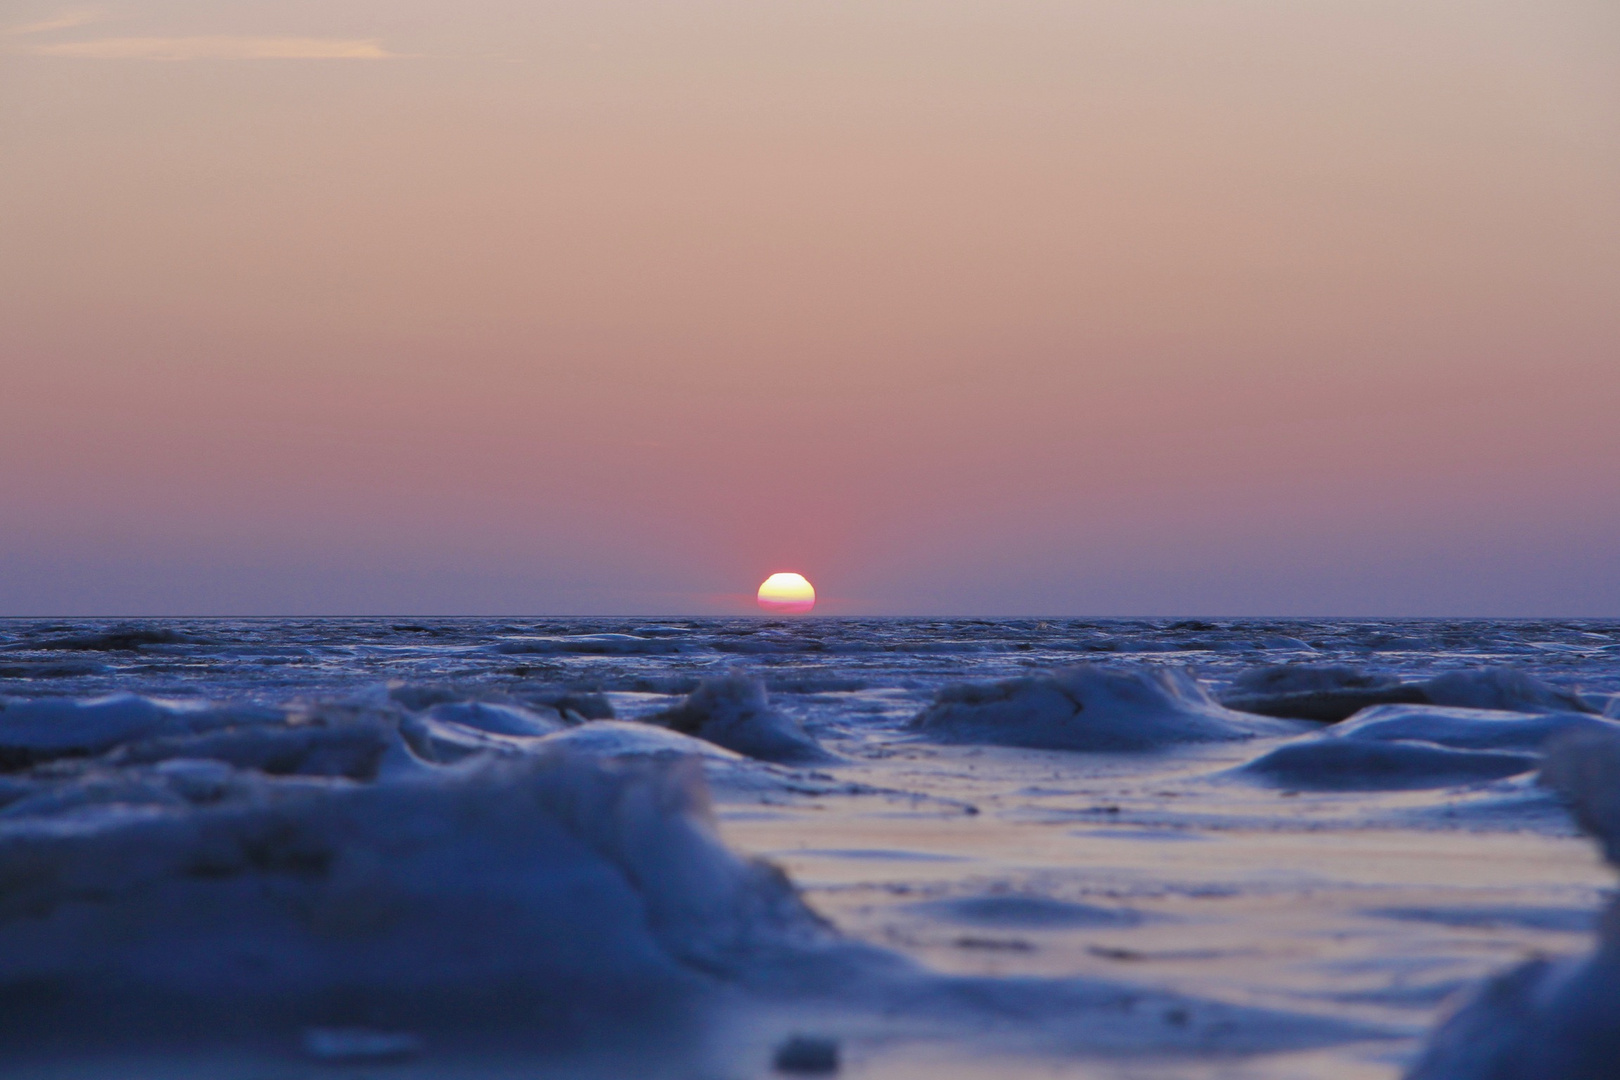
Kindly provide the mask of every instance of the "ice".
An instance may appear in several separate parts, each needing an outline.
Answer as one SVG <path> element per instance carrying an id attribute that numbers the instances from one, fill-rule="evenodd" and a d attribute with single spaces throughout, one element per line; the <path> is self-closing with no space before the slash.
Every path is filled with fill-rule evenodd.
<path id="1" fill-rule="evenodd" d="M 1408 1080 L 1613 1080 L 1620 1068 L 1620 901 L 1612 901 L 1599 926 L 1597 949 L 1587 957 L 1536 958 L 1486 982 L 1472 993 L 1432 1036 L 1424 1056 L 1408 1074 Z M 1552 748 L 1541 778 L 1569 801 L 1576 819 L 1599 840 L 1609 861 L 1620 866 L 1620 734 L 1588 731 L 1567 737 Z"/>
<path id="2" fill-rule="evenodd" d="M 170 700 L 120 693 L 84 700 L 56 699 L 0 700 L 0 768 L 14 768 L 62 756 L 95 754 L 138 738 L 196 732 L 227 725 L 277 719 L 280 711 L 248 705 L 217 706 L 202 700 Z"/>
<path id="3" fill-rule="evenodd" d="M 1242 672 L 1233 681 L 1231 689 L 1221 695 L 1221 703 L 1232 709 L 1270 716 L 1328 723 L 1341 721 L 1370 706 L 1393 703 L 1426 703 L 1429 699 L 1420 686 L 1404 685 L 1389 673 L 1370 673 L 1362 669 L 1343 665 L 1298 665 L 1267 666 Z"/>
<path id="4" fill-rule="evenodd" d="M 1267 715 L 1331 723 L 1345 720 L 1366 708 L 1393 704 L 1432 705 L 1531 712 L 1597 712 L 1580 694 L 1560 689 L 1512 667 L 1495 667 L 1449 672 L 1421 682 L 1402 682 L 1387 673 L 1371 673 L 1345 666 L 1294 665 L 1256 669 L 1239 675 L 1221 701 L 1228 707 Z"/>
<path id="5" fill-rule="evenodd" d="M 1079 665 L 1050 673 L 993 683 L 952 684 L 940 690 L 933 703 L 914 718 L 912 728 L 935 739 L 960 742 L 980 742 L 1019 747 L 1089 751 L 1141 751 L 1182 743 L 1243 739 L 1299 732 L 1302 724 L 1235 712 L 1216 703 L 1205 688 L 1181 667 L 1105 668 L 1092 665 Z"/>
<path id="6" fill-rule="evenodd" d="M 1359 668 L 1343 665 L 1290 664 L 1265 666 L 1249 669 L 1239 674 L 1232 682 L 1232 692 L 1239 695 L 1252 694 L 1283 694 L 1350 689 L 1368 689 L 1394 685 L 1400 680 L 1388 673 L 1372 673 Z"/>
<path id="7" fill-rule="evenodd" d="M 107 761 L 121 765 L 144 765 L 180 758 L 213 760 L 274 775 L 340 776 L 358 780 L 374 778 L 385 752 L 398 738 L 398 717 L 384 711 L 331 709 L 292 725 L 265 722 L 197 734 L 166 736 L 130 742 L 109 753 Z"/>
<path id="8" fill-rule="evenodd" d="M 1450 672 L 1428 680 L 1423 687 L 1430 701 L 1435 705 L 1528 712 L 1595 712 L 1579 695 L 1548 684 L 1514 668 L 1496 667 L 1469 671 Z"/>
<path id="9" fill-rule="evenodd" d="M 1540 761 L 1534 754 L 1461 750 L 1421 742 L 1348 739 L 1325 737 L 1311 737 L 1271 750 L 1234 773 L 1294 790 L 1361 791 L 1405 790 L 1444 787 L 1493 780 L 1535 770 Z"/>
<path id="10" fill-rule="evenodd" d="M 1443 787 L 1498 779 L 1534 770 L 1541 762 L 1536 752 L 1551 739 L 1577 731 L 1620 732 L 1620 724 L 1583 713 L 1528 713 L 1421 705 L 1380 705 L 1363 710 L 1349 720 L 1274 749 L 1235 772 L 1239 774 L 1302 790 L 1402 790 Z"/>
<path id="11" fill-rule="evenodd" d="M 1137 925 L 1145 919 L 1141 913 L 1129 909 L 1101 907 L 1035 895 L 1003 895 L 972 896 L 922 903 L 911 906 L 918 912 L 949 921 L 972 925 L 1019 929 L 1061 927 L 1112 927 Z"/>
<path id="12" fill-rule="evenodd" d="M 756 678 L 736 676 L 704 680 L 678 706 L 647 716 L 646 720 L 761 760 L 785 763 L 824 762 L 831 757 L 793 719 L 770 705 L 763 682 Z"/>
<path id="13" fill-rule="evenodd" d="M 358 781 L 339 777 L 276 777 L 211 761 L 177 759 L 105 773 L 99 765 L 54 787 L 58 802 L 0 816 L 0 1036 L 8 1052 L 80 1031 L 195 1049 L 215 1039 L 301 1039 L 307 1052 L 329 1061 L 379 1060 L 474 1036 L 550 1053 L 563 1040 L 658 1046 L 739 1008 L 794 1002 L 871 1018 L 914 1032 L 992 1031 L 1048 1048 L 1259 1050 L 1327 1044 L 1368 1033 L 1356 1025 L 1090 978 L 1004 979 L 935 974 L 887 950 L 845 938 L 808 907 L 785 875 L 769 863 L 737 856 L 719 840 L 698 763 L 693 757 L 612 759 L 582 752 L 591 728 L 614 733 L 637 725 L 603 721 L 537 740 L 542 749 L 524 757 L 481 757 Z M 1035 901 L 1012 915 L 1052 922 L 1055 908 Z M 96 795 L 102 782 L 124 784 L 125 791 Z"/>
<path id="14" fill-rule="evenodd" d="M 795 1032 L 836 1042 L 843 1070 L 880 1080 L 949 1073 L 964 1080 L 1030 1080 L 1037 1076 L 1389 1077 L 1416 1059 L 1444 993 L 1484 981 L 1508 957 L 1576 951 L 1614 879 L 1534 772 L 1550 740 L 1613 730 L 1620 699 L 1620 624 L 1612 621 L 1332 620 L 640 619 L 0 621 L 0 748 L 0 991 L 0 1073 L 22 1077 L 208 1076 L 244 1080 L 304 1070 L 474 1077 L 760 1076 Z M 1605 969 L 1579 956 L 1525 974 L 1524 1024 L 1487 1018 L 1480 1047 L 1503 1031 L 1509 1060 L 1526 1061 L 1518 1031 L 1548 1031 L 1536 1004 Z M 838 755 L 779 765 L 709 742 L 782 726 L 835 747 Z M 164 1054 L 141 1069 L 91 1063 L 93 1036 L 111 1046 L 151 1038 L 198 1055 L 190 1072 Z M 1244 698 L 1315 708 L 1336 726 L 1281 722 L 1232 709 Z M 558 1059 L 581 1043 L 652 1052 L 616 1068 Z M 1082 754 L 989 743 L 1058 733 L 1070 744 L 1156 751 Z M 663 710 L 681 713 L 692 734 L 641 721 Z M 522 1043 L 504 1072 L 476 1054 Z M 1089 678 L 1059 669 L 1086 657 L 1106 657 Z M 916 726 L 919 714 L 944 713 L 955 728 Z M 708 847 L 679 840 L 681 829 L 709 830 Z"/>
<path id="15" fill-rule="evenodd" d="M 1539 749 L 1552 737 L 1578 731 L 1612 731 L 1620 734 L 1620 724 L 1584 713 L 1544 712 L 1529 714 L 1492 709 L 1397 705 L 1369 708 L 1324 733 L 1326 737 L 1372 740 L 1414 740 L 1465 749 Z"/>
<path id="16" fill-rule="evenodd" d="M 734 856 L 716 839 L 698 769 L 686 761 L 607 764 L 559 750 L 523 759 L 485 760 L 400 781 L 287 783 L 262 778 L 211 804 L 172 801 L 135 816 L 105 805 L 99 813 L 0 820 L 0 988 L 49 983 L 48 1013 L 61 1025 L 95 1002 L 95 1023 L 193 1023 L 207 1016 L 227 1023 L 340 1027 L 362 1013 L 370 1024 L 410 1031 L 517 1021 L 545 1030 L 606 1023 L 620 1029 L 731 982 L 764 979 L 771 965 L 845 947 L 772 867 Z"/>
<path id="17" fill-rule="evenodd" d="M 547 709 L 543 712 L 531 708 L 474 701 L 437 704 L 426 712 L 427 718 L 435 721 L 449 722 L 495 735 L 518 736 L 543 736 L 563 729 L 565 725 L 555 710 Z"/>
<path id="18" fill-rule="evenodd" d="M 569 635 L 533 635 L 508 637 L 493 646 L 493 652 L 509 655 L 583 654 L 590 655 L 666 654 L 681 652 L 681 642 L 664 637 L 643 637 L 637 634 L 615 633 Z"/>

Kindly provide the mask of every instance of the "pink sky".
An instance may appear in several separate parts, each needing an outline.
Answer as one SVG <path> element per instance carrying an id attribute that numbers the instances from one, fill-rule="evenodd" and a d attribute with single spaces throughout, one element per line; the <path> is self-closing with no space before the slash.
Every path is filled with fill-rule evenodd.
<path id="1" fill-rule="evenodd" d="M 0 614 L 745 612 L 767 572 L 803 571 L 830 613 L 1620 615 L 1620 9 L 1610 2 L 1176 0 L 691 3 L 158 2 L 71 9 L 27 0 L 9 6 L 0 50 Z"/>

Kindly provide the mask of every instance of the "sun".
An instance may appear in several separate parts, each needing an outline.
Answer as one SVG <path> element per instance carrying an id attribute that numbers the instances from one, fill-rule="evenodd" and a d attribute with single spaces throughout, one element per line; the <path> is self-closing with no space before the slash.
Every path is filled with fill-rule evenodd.
<path id="1" fill-rule="evenodd" d="M 766 611 L 779 614 L 800 614 L 810 612 L 815 604 L 815 591 L 809 580 L 797 573 L 772 573 L 759 587 L 757 597 L 758 605 Z"/>

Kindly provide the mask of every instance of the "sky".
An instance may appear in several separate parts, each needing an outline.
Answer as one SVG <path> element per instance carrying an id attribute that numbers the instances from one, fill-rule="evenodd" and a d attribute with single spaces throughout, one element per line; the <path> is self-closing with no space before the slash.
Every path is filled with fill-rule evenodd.
<path id="1" fill-rule="evenodd" d="M 1620 8 L 1610 0 L 569 0 L 167 0 L 77 7 L 13 0 L 0 8 L 0 615 L 719 614 L 753 611 L 753 589 L 771 571 L 805 573 L 827 614 L 1620 616 Z"/>

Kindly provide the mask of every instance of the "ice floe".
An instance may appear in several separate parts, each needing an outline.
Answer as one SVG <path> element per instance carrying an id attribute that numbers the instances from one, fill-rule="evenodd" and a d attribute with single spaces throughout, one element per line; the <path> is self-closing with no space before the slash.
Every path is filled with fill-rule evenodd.
<path id="1" fill-rule="evenodd" d="M 965 683 L 946 686 L 911 723 L 913 730 L 943 741 L 988 743 L 1029 748 L 1089 751 L 1141 751 L 1182 743 L 1246 739 L 1263 735 L 1293 734 L 1304 729 L 1296 722 L 1241 713 L 1219 705 L 1199 682 L 1182 668 L 1146 666 L 1116 669 L 1090 665 L 1079 665 L 1050 673 L 991 683 Z"/>

